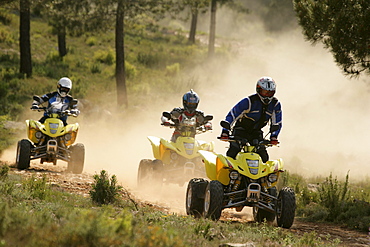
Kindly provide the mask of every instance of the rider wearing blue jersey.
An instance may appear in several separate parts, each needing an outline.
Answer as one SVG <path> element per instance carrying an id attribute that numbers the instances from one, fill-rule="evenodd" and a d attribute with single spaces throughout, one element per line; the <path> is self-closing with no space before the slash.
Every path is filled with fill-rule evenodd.
<path id="1" fill-rule="evenodd" d="M 238 102 L 228 113 L 225 120 L 233 126 L 232 135 L 248 139 L 250 144 L 254 145 L 254 142 L 263 140 L 263 131 L 261 130 L 270 120 L 270 124 L 277 125 L 279 126 L 278 130 L 271 133 L 270 139 L 270 143 L 275 145 L 279 143 L 277 138 L 282 127 L 282 114 L 281 105 L 277 98 L 274 97 L 276 89 L 276 82 L 270 77 L 261 77 L 257 82 L 256 89 L 256 93 L 245 98 Z M 236 155 L 240 152 L 240 146 L 235 142 L 230 142 L 230 146 L 226 154 L 226 155 L 235 159 Z M 257 151 L 261 157 L 263 162 L 268 161 L 269 157 L 265 147 L 263 146 Z M 223 128 L 221 135 L 221 139 L 228 139 L 229 135 L 229 130 Z"/>
<path id="2" fill-rule="evenodd" d="M 63 77 L 58 81 L 57 86 L 57 91 L 48 93 L 42 96 L 40 102 L 36 101 L 33 101 L 31 109 L 39 109 L 38 105 L 48 101 L 48 108 L 53 107 L 54 110 L 63 111 L 71 109 L 70 113 L 78 116 L 80 112 L 77 108 L 77 104 L 73 104 L 73 97 L 68 94 L 72 87 L 72 82 L 68 77 Z M 38 122 L 44 123 L 48 117 L 46 112 L 43 117 Z M 67 115 L 60 118 L 63 121 L 64 125 L 67 125 Z"/>

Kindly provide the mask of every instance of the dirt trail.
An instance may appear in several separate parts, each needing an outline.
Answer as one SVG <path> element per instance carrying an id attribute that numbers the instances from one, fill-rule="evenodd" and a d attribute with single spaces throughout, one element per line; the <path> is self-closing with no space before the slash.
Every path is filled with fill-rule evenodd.
<path id="1" fill-rule="evenodd" d="M 32 164 L 31 169 L 21 171 L 12 167 L 11 171 L 15 173 L 28 177 L 32 176 L 41 177 L 46 173 L 51 183 L 60 189 L 71 193 L 75 193 L 84 196 L 88 196 L 93 182 L 93 175 L 85 173 L 81 174 L 73 174 L 64 172 L 65 167 L 61 166 L 46 165 Z M 351 230 L 337 225 L 324 223 L 315 223 L 305 222 L 296 217 L 293 227 L 284 230 L 301 236 L 305 234 L 314 231 L 323 239 L 327 239 L 330 234 L 330 239 L 339 239 L 341 242 L 341 246 L 351 246 L 355 247 L 370 246 L 370 236 L 366 233 Z M 252 223 L 252 218 L 251 213 L 246 209 L 239 213 L 232 210 L 224 210 L 220 221 L 230 221 Z M 174 212 L 166 205 L 160 205 L 146 201 L 142 201 L 135 199 L 136 195 L 125 192 L 123 196 L 132 198 L 139 203 L 137 204 L 145 204 L 156 208 L 167 213 L 168 212 Z M 182 212 L 175 212 L 180 214 Z"/>

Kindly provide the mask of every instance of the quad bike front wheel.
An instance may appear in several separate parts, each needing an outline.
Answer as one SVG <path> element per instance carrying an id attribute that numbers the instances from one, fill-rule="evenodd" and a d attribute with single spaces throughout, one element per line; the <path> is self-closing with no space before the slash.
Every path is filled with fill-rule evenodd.
<path id="1" fill-rule="evenodd" d="M 140 161 L 138 171 L 137 180 L 137 184 L 139 188 L 152 187 L 154 182 L 154 184 L 162 186 L 163 180 L 163 164 L 161 160 L 155 159 L 157 160 L 144 159 Z"/>
<path id="2" fill-rule="evenodd" d="M 285 187 L 280 190 L 278 198 L 277 207 L 277 225 L 280 227 L 287 228 L 287 229 L 291 227 L 293 223 L 295 215 L 296 203 L 295 194 L 292 188 L 288 187 Z"/>
<path id="3" fill-rule="evenodd" d="M 31 145 L 32 145 L 30 141 L 26 139 L 22 139 L 22 140 L 18 142 L 17 147 L 16 161 L 16 165 L 18 169 L 26 169 L 30 167 L 30 161 L 31 149 Z"/>
<path id="4" fill-rule="evenodd" d="M 207 186 L 205 191 L 204 208 L 204 217 L 206 218 L 210 218 L 217 221 L 220 218 L 222 210 L 223 198 L 224 194 L 223 190 L 223 186 L 220 181 L 215 180 L 210 181 Z"/>
<path id="5" fill-rule="evenodd" d="M 253 206 L 253 213 L 254 219 L 255 221 L 260 223 L 266 220 L 266 222 L 271 223 L 275 220 L 275 217 L 276 213 L 274 212 L 270 212 L 259 208 L 255 206 L 254 208 Z M 275 197 L 277 196 L 277 192 L 276 187 L 271 187 L 273 188 L 268 189 L 269 194 Z M 276 201 L 272 204 L 276 205 Z"/>
<path id="6" fill-rule="evenodd" d="M 81 143 L 77 143 L 69 148 L 69 149 L 71 152 L 70 156 L 70 160 L 68 163 L 68 171 L 70 171 L 75 174 L 81 174 L 83 170 L 84 166 L 85 150 L 84 145 Z"/>
<path id="7" fill-rule="evenodd" d="M 204 209 L 204 202 L 206 186 L 208 185 L 208 181 L 204 179 L 200 178 L 194 178 L 189 181 L 187 188 L 186 197 L 186 211 L 187 215 L 192 215 L 196 218 L 200 218 L 202 216 Z"/>

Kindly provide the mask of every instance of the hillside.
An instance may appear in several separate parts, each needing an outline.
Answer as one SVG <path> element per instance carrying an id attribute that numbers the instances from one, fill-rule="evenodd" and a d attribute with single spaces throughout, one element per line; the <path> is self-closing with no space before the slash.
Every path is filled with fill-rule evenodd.
<path id="1" fill-rule="evenodd" d="M 308 184 L 324 184 L 325 178 L 333 173 L 333 180 L 341 188 L 345 176 L 350 169 L 350 197 L 369 202 L 368 169 L 357 164 L 366 164 L 366 133 L 358 131 L 368 119 L 356 110 L 370 104 L 366 93 L 367 85 L 360 84 L 355 87 L 339 73 L 328 54 L 323 54 L 319 47 L 310 47 L 305 43 L 297 30 L 276 34 L 264 32 L 258 22 L 247 27 L 235 37 L 221 36 L 217 39 L 216 57 L 212 60 L 207 59 L 207 34 L 202 34 L 195 45 L 189 45 L 186 38 L 187 32 L 180 28 L 164 28 L 160 25 L 149 28 L 142 23 L 127 30 L 126 39 L 129 107 L 125 109 L 117 105 L 114 72 L 114 30 L 109 30 L 103 33 L 85 33 L 81 37 L 67 37 L 68 54 L 61 61 L 56 50 L 56 36 L 42 18 L 33 18 L 31 35 L 34 70 L 33 78 L 19 78 L 17 68 L 19 60 L 17 42 L 18 16 L 14 13 L 6 13 L 11 22 L 0 26 L 1 42 L 0 53 L 2 126 L 10 123 L 10 127 L 1 128 L 1 161 L 14 166 L 16 142 L 26 137 L 24 123 L 26 119 L 38 119 L 41 113 L 29 111 L 32 95 L 41 95 L 55 89 L 57 80 L 62 76 L 69 76 L 73 81 L 72 95 L 80 100 L 81 116 L 70 121 L 81 125 L 77 140 L 86 146 L 84 174 L 80 175 L 66 174 L 64 162 L 56 166 L 33 163 L 32 168 L 23 172 L 11 167 L 10 178 L 15 174 L 29 179 L 25 184 L 42 179 L 44 175 L 55 191 L 77 194 L 77 200 L 58 194 L 58 199 L 34 199 L 31 192 L 22 193 L 16 188 L 27 188 L 18 177 L 9 189 L 7 183 L 1 182 L 3 192 L 9 193 L 9 197 L 4 197 L 1 205 L 9 210 L 3 211 L 1 235 L 6 243 L 20 231 L 23 241 L 37 243 L 37 238 L 44 238 L 42 230 L 46 224 L 48 236 L 42 246 L 49 246 L 59 241 L 66 246 L 73 246 L 63 239 L 77 240 L 75 245 L 89 246 L 106 241 L 107 246 L 128 246 L 135 241 L 135 246 L 215 246 L 232 242 L 255 246 L 365 246 L 370 243 L 365 229 L 370 215 L 352 215 L 353 212 L 367 212 L 368 204 L 360 209 L 350 201 L 337 222 L 321 222 L 332 208 L 321 206 L 319 196 L 308 189 Z M 160 126 L 161 113 L 182 105 L 181 96 L 192 87 L 201 97 L 199 109 L 214 116 L 212 132 L 200 135 L 201 140 L 214 141 L 217 153 L 225 153 L 225 145 L 217 141 L 221 128 L 218 123 L 238 100 L 254 92 L 256 79 L 267 74 L 275 78 L 278 85 L 277 95 L 284 105 L 284 127 L 281 137 L 281 147 L 269 150 L 272 157 L 282 157 L 291 176 L 290 185 L 296 190 L 299 206 L 295 223 L 290 230 L 256 224 L 250 221 L 251 212 L 241 215 L 226 211 L 219 222 L 185 216 L 185 188 L 172 186 L 149 195 L 138 190 L 136 186 L 137 171 L 140 160 L 153 157 L 147 136 L 171 137 L 172 130 Z M 125 192 L 119 205 L 99 207 L 92 204 L 88 197 L 94 175 L 102 170 L 117 175 L 119 182 L 129 193 Z M 352 133 L 343 132 L 349 124 L 345 119 L 349 116 L 357 120 L 351 124 Z M 60 201 L 63 197 L 72 203 L 65 209 Z M 359 232 L 340 226 L 345 223 L 363 231 Z M 355 96 L 357 100 L 346 105 L 347 99 Z M 15 228 L 9 227 L 9 221 L 15 224 Z M 358 143 L 355 148 L 347 143 Z M 305 222 L 307 218 L 317 223 Z M 52 234 L 60 231 L 58 237 Z M 339 113 L 337 104 L 341 104 Z"/>

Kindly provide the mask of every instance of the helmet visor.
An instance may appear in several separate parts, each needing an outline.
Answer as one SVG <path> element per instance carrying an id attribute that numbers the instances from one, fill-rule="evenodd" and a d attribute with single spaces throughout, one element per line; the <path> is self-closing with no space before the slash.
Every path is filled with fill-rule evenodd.
<path id="1" fill-rule="evenodd" d="M 263 97 L 270 97 L 274 96 L 275 92 L 276 91 L 272 91 L 261 89 L 260 88 L 259 94 Z"/>

